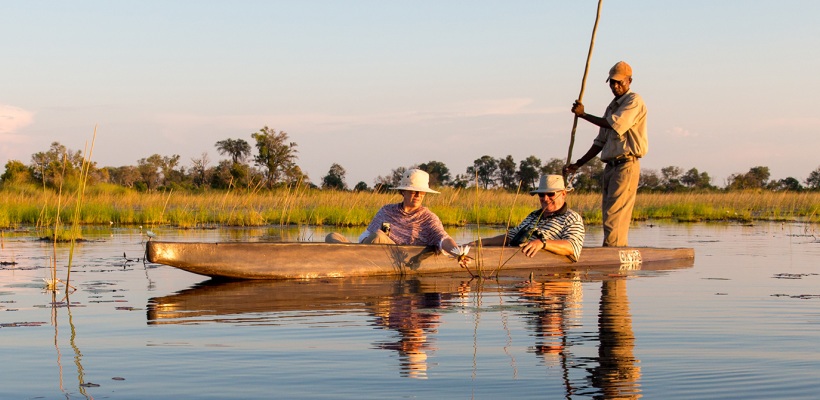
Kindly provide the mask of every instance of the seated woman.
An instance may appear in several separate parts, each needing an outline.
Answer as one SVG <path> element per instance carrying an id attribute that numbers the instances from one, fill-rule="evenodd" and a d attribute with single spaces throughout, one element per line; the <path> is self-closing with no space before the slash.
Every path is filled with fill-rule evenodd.
<path id="1" fill-rule="evenodd" d="M 530 257 L 534 256 L 542 249 L 556 254 L 569 256 L 572 261 L 578 261 L 583 245 L 585 234 L 584 224 L 580 214 L 568 208 L 566 202 L 567 191 L 565 187 L 563 177 L 559 175 L 542 175 L 540 181 L 538 189 L 531 191 L 531 195 L 538 195 L 541 208 L 530 213 L 521 223 L 504 234 L 469 243 L 472 247 L 478 243 L 488 246 L 520 246 L 524 254 Z"/>
<path id="2" fill-rule="evenodd" d="M 462 250 L 457 244 L 446 232 L 438 216 L 422 205 L 426 193 L 440 193 L 429 188 L 429 177 L 428 173 L 419 169 L 409 169 L 403 175 L 398 187 L 393 189 L 399 191 L 402 196 L 402 202 L 388 204 L 382 207 L 359 238 L 360 243 L 434 246 L 449 254 L 461 254 Z M 349 242 L 344 236 L 334 232 L 327 235 L 326 242 Z M 465 256 L 461 261 L 467 260 Z"/>

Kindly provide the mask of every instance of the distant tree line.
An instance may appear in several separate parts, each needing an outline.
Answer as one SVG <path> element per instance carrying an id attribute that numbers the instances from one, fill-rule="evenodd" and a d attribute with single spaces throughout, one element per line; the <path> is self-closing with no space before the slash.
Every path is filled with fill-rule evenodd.
<path id="1" fill-rule="evenodd" d="M 317 185 L 313 183 L 297 164 L 297 143 L 289 141 L 288 133 L 265 127 L 251 134 L 252 142 L 230 138 L 218 141 L 214 145 L 218 153 L 227 158 L 212 166 L 207 153 L 192 159 L 189 168 L 181 165 L 179 155 L 164 156 L 156 154 L 138 160 L 136 165 L 98 168 L 95 162 L 91 161 L 86 184 L 108 183 L 142 191 L 173 190 L 243 189 L 260 190 L 286 186 L 303 185 L 329 190 L 382 191 L 397 187 L 406 167 L 397 167 L 385 175 L 376 177 L 371 188 L 364 182 L 359 182 L 350 189 L 346 181 L 346 171 L 339 163 L 333 163 Z M 411 166 L 430 173 L 430 185 L 435 188 L 447 187 L 464 188 L 477 186 L 481 188 L 525 192 L 537 187 L 540 174 L 560 174 L 565 161 L 555 158 L 544 162 L 534 155 L 517 162 L 509 155 L 500 159 L 485 154 L 477 159 L 461 174 L 453 174 L 443 161 L 431 161 Z M 692 168 L 686 171 L 676 166 L 667 166 L 659 171 L 645 168 L 640 175 L 639 192 L 719 191 L 758 189 L 777 191 L 820 190 L 820 167 L 811 172 L 803 184 L 793 177 L 777 180 L 770 178 L 769 168 L 764 166 L 752 167 L 748 172 L 729 175 L 723 188 L 712 185 L 710 174 Z M 69 149 L 55 141 L 48 150 L 33 154 L 29 165 L 17 160 L 8 161 L 0 178 L 0 185 L 35 184 L 54 189 L 76 186 L 80 179 L 83 161 L 82 152 Z M 600 183 L 605 165 L 596 157 L 578 170 L 569 183 L 578 192 L 595 192 L 601 190 Z"/>

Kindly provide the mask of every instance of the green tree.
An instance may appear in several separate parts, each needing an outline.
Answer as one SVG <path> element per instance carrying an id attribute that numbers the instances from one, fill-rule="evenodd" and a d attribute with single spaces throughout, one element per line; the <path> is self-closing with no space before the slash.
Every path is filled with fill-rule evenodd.
<path id="1" fill-rule="evenodd" d="M 715 189 L 711 184 L 711 177 L 705 172 L 700 173 L 696 168 L 692 168 L 680 177 L 680 182 L 684 185 L 690 188 L 697 189 Z"/>
<path id="2" fill-rule="evenodd" d="M 551 158 L 540 170 L 540 174 L 562 175 L 563 173 L 562 169 L 565 164 L 565 160 L 557 158 Z"/>
<path id="3" fill-rule="evenodd" d="M 0 177 L 0 181 L 4 184 L 20 184 L 32 182 L 31 170 L 20 161 L 16 160 L 9 160 L 6 164 L 4 173 Z"/>
<path id="4" fill-rule="evenodd" d="M 228 139 L 217 141 L 215 145 L 220 155 L 229 155 L 233 163 L 243 163 L 251 153 L 251 148 L 249 143 L 242 139 Z"/>
<path id="5" fill-rule="evenodd" d="M 259 131 L 251 135 L 256 141 L 257 154 L 255 158 L 256 164 L 265 169 L 265 179 L 266 183 L 269 188 L 280 182 L 297 181 L 303 179 L 304 175 L 295 163 L 297 150 L 296 151 L 297 144 L 294 142 L 288 142 L 288 134 L 283 131 L 278 132 L 266 126 Z"/>
<path id="6" fill-rule="evenodd" d="M 743 174 L 738 173 L 730 175 L 728 179 L 727 189 L 732 190 L 757 189 L 761 189 L 766 187 L 770 176 L 769 168 L 764 166 L 757 166 L 750 169 L 747 173 Z"/>
<path id="7" fill-rule="evenodd" d="M 368 186 L 365 182 L 361 181 L 355 185 L 355 186 L 353 190 L 358 192 L 361 191 L 368 191 L 370 190 Z"/>
<path id="8" fill-rule="evenodd" d="M 384 176 L 378 176 L 374 181 L 374 190 L 381 193 L 393 188 L 398 187 L 401 180 L 402 175 L 406 172 L 407 168 L 403 167 L 399 167 L 392 170 L 390 175 Z"/>
<path id="9" fill-rule="evenodd" d="M 162 182 L 163 186 L 170 187 L 174 186 L 179 187 L 184 187 L 188 179 L 188 175 L 187 175 L 184 167 L 179 164 L 180 156 L 175 154 L 175 155 L 162 157 L 162 161 L 160 166 L 162 175 Z"/>
<path id="10" fill-rule="evenodd" d="M 434 188 L 442 186 L 448 186 L 451 180 L 450 171 L 448 167 L 443 162 L 435 161 L 430 161 L 426 163 L 419 164 L 418 168 L 428 173 L 430 181 L 430 186 Z"/>
<path id="11" fill-rule="evenodd" d="M 120 167 L 107 167 L 110 182 L 119 185 L 130 188 L 136 187 L 136 184 L 141 181 L 141 174 L 138 168 L 134 166 L 122 166 Z"/>
<path id="12" fill-rule="evenodd" d="M 820 189 L 820 166 L 818 168 L 811 172 L 805 182 L 807 187 L 812 190 L 816 190 Z"/>
<path id="13" fill-rule="evenodd" d="M 451 182 L 451 186 L 458 189 L 464 189 L 468 187 L 470 182 L 470 177 L 466 175 L 462 174 L 457 174 L 455 177 Z"/>
<path id="14" fill-rule="evenodd" d="M 32 155 L 32 162 L 30 170 L 33 178 L 44 185 L 55 188 L 63 185 L 67 182 L 71 182 L 78 183 L 83 161 L 83 157 L 80 151 L 73 151 L 58 142 L 53 142 L 50 148 L 45 152 L 39 152 Z"/>
<path id="15" fill-rule="evenodd" d="M 757 166 L 750 169 L 750 171 L 746 174 L 749 181 L 754 185 L 758 187 L 765 187 L 770 177 L 769 167 L 763 166 Z"/>
<path id="16" fill-rule="evenodd" d="M 485 155 L 480 158 L 475 160 L 473 166 L 469 166 L 466 171 L 467 175 L 472 179 L 477 179 L 479 185 L 485 189 L 495 185 L 495 179 L 498 169 L 498 161 L 494 158 L 488 155 Z"/>
<path id="17" fill-rule="evenodd" d="M 681 176 L 683 172 L 681 168 L 676 166 L 668 166 L 661 169 L 662 179 L 662 184 L 668 192 L 680 191 L 683 187 L 681 180 Z"/>
<path id="18" fill-rule="evenodd" d="M 189 171 L 191 180 L 195 187 L 201 187 L 207 185 L 210 177 L 208 175 L 211 171 L 208 167 L 210 160 L 207 152 L 203 152 L 200 158 L 192 158 L 191 160 L 192 166 Z"/>
<path id="19" fill-rule="evenodd" d="M 516 190 L 518 186 L 516 178 L 516 164 L 512 156 L 508 155 L 507 157 L 497 159 L 498 170 L 497 175 L 501 186 L 506 189 L 512 191 Z"/>
<path id="20" fill-rule="evenodd" d="M 216 167 L 215 166 L 209 174 L 209 184 L 211 188 L 218 189 L 229 189 L 235 186 L 235 182 L 234 171 L 232 171 L 233 166 L 238 165 L 229 160 L 221 160 Z"/>
<path id="21" fill-rule="evenodd" d="M 530 191 L 537 187 L 539 181 L 539 177 L 541 166 L 541 160 L 534 156 L 530 156 L 525 159 L 520 161 L 517 176 L 522 186 L 521 191 Z"/>
<path id="22" fill-rule="evenodd" d="M 786 178 L 769 182 L 768 188 L 775 191 L 788 191 L 799 192 L 804 190 L 803 186 L 800 183 L 796 178 L 792 177 L 788 177 Z"/>
<path id="23" fill-rule="evenodd" d="M 638 187 L 640 191 L 653 191 L 661 189 L 662 186 L 661 179 L 657 171 L 652 169 L 648 169 L 646 170 L 642 170 L 640 175 Z"/>
<path id="24" fill-rule="evenodd" d="M 146 190 L 151 191 L 156 190 L 162 183 L 163 158 L 158 154 L 154 154 L 148 157 L 138 160 L 137 169 L 140 175 L 140 182 L 145 186 Z"/>
<path id="25" fill-rule="evenodd" d="M 604 170 L 604 163 L 597 157 L 595 157 L 580 168 L 572 178 L 571 176 L 571 186 L 576 190 L 580 192 L 600 192 L 602 188 L 601 184 Z"/>
<path id="26" fill-rule="evenodd" d="M 345 176 L 346 172 L 344 168 L 340 165 L 336 163 L 333 163 L 330 168 L 327 175 L 322 178 L 322 189 L 342 190 L 345 191 L 347 190 L 347 185 L 345 181 Z"/>

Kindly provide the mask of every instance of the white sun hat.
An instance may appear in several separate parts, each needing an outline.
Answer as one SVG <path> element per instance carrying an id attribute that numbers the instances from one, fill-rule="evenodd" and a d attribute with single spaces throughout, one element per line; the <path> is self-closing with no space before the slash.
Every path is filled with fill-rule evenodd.
<path id="1" fill-rule="evenodd" d="M 423 170 L 417 169 L 409 169 L 403 174 L 398 187 L 392 188 L 395 190 L 404 190 L 421 192 L 432 193 L 440 193 L 429 188 L 429 174 Z"/>
<path id="2" fill-rule="evenodd" d="M 540 178 L 539 186 L 537 189 L 530 191 L 531 196 L 532 195 L 540 193 L 545 193 L 562 191 L 566 190 L 564 182 L 563 176 L 559 175 L 542 175 Z"/>

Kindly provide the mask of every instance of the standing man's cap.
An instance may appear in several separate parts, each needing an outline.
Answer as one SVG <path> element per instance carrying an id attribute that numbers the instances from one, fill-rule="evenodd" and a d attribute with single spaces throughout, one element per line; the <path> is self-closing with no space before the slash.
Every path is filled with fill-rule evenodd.
<path id="1" fill-rule="evenodd" d="M 632 76 L 632 69 L 630 65 L 623 61 L 619 61 L 610 69 L 609 74 L 607 81 L 612 80 L 621 81 Z"/>

